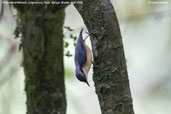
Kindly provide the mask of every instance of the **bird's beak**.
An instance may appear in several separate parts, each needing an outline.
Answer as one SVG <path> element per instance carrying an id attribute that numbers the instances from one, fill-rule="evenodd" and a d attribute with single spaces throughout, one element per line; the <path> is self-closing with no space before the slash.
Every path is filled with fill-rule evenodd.
<path id="1" fill-rule="evenodd" d="M 90 88 L 90 86 L 87 80 L 86 81 L 87 84 Z"/>
<path id="2" fill-rule="evenodd" d="M 80 32 L 84 31 L 83 30 L 83 29 L 82 27 Z"/>

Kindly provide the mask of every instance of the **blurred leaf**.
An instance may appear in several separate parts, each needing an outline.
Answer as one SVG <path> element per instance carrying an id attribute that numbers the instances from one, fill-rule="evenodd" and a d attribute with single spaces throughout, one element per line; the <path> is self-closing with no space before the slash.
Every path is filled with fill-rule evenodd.
<path id="1" fill-rule="evenodd" d="M 70 57 L 74 56 L 69 52 L 71 51 L 67 51 L 65 54 L 65 56 Z"/>
<path id="2" fill-rule="evenodd" d="M 67 42 L 65 42 L 64 46 L 66 49 L 69 45 L 69 43 Z"/>
<path id="3" fill-rule="evenodd" d="M 74 45 L 75 47 L 76 43 L 75 41 L 73 45 Z"/>
<path id="4" fill-rule="evenodd" d="M 77 38 L 77 37 L 75 35 L 73 38 L 75 42 Z"/>
<path id="5" fill-rule="evenodd" d="M 73 34 L 70 34 L 70 38 L 74 39 L 73 38 Z"/>
<path id="6" fill-rule="evenodd" d="M 18 26 L 17 26 L 14 32 L 15 38 L 18 38 L 20 34 L 20 31 Z"/>
<path id="7" fill-rule="evenodd" d="M 74 30 L 69 27 L 69 26 L 65 26 L 63 27 L 69 31 L 73 31 Z"/>

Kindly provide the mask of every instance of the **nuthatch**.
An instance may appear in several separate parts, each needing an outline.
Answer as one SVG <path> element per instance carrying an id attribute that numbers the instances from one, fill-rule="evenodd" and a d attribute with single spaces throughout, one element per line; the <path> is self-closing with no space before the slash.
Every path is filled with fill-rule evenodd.
<path id="1" fill-rule="evenodd" d="M 77 79 L 88 84 L 89 87 L 89 84 L 87 80 L 88 76 L 88 73 L 90 69 L 92 62 L 92 56 L 90 48 L 85 44 L 85 40 L 83 40 L 82 33 L 83 29 L 81 29 L 79 37 L 76 44 L 75 51 L 75 55 L 74 59 L 75 63 L 75 68 L 76 66 L 75 72 Z"/>

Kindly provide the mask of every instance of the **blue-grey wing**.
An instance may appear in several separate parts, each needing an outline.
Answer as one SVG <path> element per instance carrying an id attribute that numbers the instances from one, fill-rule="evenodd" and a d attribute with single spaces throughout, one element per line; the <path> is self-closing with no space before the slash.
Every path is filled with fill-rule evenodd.
<path id="1" fill-rule="evenodd" d="M 86 62 L 87 58 L 86 50 L 83 44 L 83 42 L 81 38 L 79 36 L 79 40 L 78 38 L 75 49 L 75 54 L 74 61 L 75 59 L 75 64 L 81 66 L 79 67 L 83 67 Z"/>

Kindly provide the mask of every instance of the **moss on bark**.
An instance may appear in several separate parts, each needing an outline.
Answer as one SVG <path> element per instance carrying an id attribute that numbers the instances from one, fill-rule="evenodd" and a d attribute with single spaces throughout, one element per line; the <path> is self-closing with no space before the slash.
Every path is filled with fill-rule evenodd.
<path id="1" fill-rule="evenodd" d="M 65 93 L 64 76 L 63 53 L 63 29 L 64 17 L 65 13 L 63 8 L 58 9 L 54 10 L 51 6 L 42 5 L 44 6 L 39 7 L 35 5 L 26 8 L 23 6 L 19 6 L 18 5 L 14 6 L 18 9 L 18 14 L 20 21 L 20 29 L 22 34 L 22 38 L 23 54 L 24 62 L 23 67 L 24 65 L 25 79 L 25 89 L 27 100 L 26 102 L 27 106 L 27 114 L 66 114 L 66 104 Z"/>

